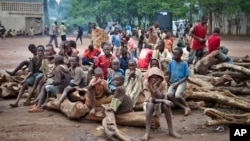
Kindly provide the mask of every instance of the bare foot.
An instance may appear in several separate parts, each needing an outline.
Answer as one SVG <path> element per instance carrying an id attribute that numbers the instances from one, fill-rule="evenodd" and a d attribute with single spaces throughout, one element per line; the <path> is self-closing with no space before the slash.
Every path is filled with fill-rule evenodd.
<path id="1" fill-rule="evenodd" d="M 11 72 L 6 70 L 7 71 L 5 72 L 11 76 L 15 75 Z"/>
<path id="2" fill-rule="evenodd" d="M 59 110 L 60 108 L 60 104 L 57 102 L 52 102 L 51 104 L 55 109 Z"/>
<path id="3" fill-rule="evenodd" d="M 34 105 L 31 105 L 29 109 L 33 109 L 37 107 L 36 104 L 32 104 Z"/>
<path id="4" fill-rule="evenodd" d="M 39 108 L 35 108 L 33 109 L 29 109 L 28 112 L 33 113 L 39 112 L 43 112 L 43 109 Z"/>
<path id="5" fill-rule="evenodd" d="M 190 108 L 186 108 L 185 111 L 184 116 L 187 116 L 191 114 L 191 109 Z"/>
<path id="6" fill-rule="evenodd" d="M 169 135 L 175 138 L 177 138 L 181 139 L 182 138 L 181 135 L 174 131 L 170 132 L 169 131 Z"/>
<path id="7" fill-rule="evenodd" d="M 150 137 L 149 138 L 149 134 L 146 133 L 141 139 L 141 141 L 148 141 Z"/>
<path id="8" fill-rule="evenodd" d="M 19 107 L 18 106 L 18 104 L 14 103 L 16 104 L 8 104 L 13 108 Z"/>
<path id="9" fill-rule="evenodd" d="M 33 100 L 29 103 L 32 105 L 37 103 L 39 101 L 36 99 L 34 100 Z"/>

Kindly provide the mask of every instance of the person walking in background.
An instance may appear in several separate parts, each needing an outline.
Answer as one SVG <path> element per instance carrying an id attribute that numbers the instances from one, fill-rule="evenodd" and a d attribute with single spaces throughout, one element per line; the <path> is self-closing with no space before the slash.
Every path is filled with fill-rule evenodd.
<path id="1" fill-rule="evenodd" d="M 126 35 L 132 35 L 132 31 L 130 30 L 132 30 L 130 25 L 128 24 L 127 23 L 125 27 L 126 33 Z"/>
<path id="2" fill-rule="evenodd" d="M 33 40 L 34 33 L 34 29 L 32 25 L 29 30 L 29 35 Z"/>
<path id="3" fill-rule="evenodd" d="M 51 26 L 49 30 L 49 34 L 50 38 L 48 45 L 50 45 L 54 39 L 54 42 L 57 49 L 58 47 L 57 37 L 58 35 L 58 28 L 56 20 Z"/>
<path id="4" fill-rule="evenodd" d="M 82 38 L 83 32 L 81 26 L 78 26 L 78 36 L 77 34 L 76 43 L 79 38 L 80 40 L 82 45 Z"/>
<path id="5" fill-rule="evenodd" d="M 62 22 L 60 26 L 60 30 L 61 38 L 62 41 L 66 41 L 66 31 L 67 29 L 64 22 Z"/>

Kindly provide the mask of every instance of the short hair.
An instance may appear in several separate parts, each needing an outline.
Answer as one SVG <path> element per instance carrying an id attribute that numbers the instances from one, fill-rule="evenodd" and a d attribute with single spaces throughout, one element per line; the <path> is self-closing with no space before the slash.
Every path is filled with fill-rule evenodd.
<path id="1" fill-rule="evenodd" d="M 220 30 L 217 26 L 216 29 L 215 27 L 213 32 L 219 34 L 220 34 Z"/>
<path id="2" fill-rule="evenodd" d="M 120 62 L 118 58 L 116 58 L 112 60 L 111 64 L 115 63 L 119 63 L 120 65 Z"/>
<path id="3" fill-rule="evenodd" d="M 201 18 L 201 20 L 203 20 L 208 19 L 207 15 L 203 15 Z"/>
<path id="4" fill-rule="evenodd" d="M 98 67 L 94 69 L 94 74 L 101 73 L 103 74 L 103 70 L 99 67 Z"/>
<path id="5" fill-rule="evenodd" d="M 64 64 L 64 58 L 60 55 L 56 55 L 55 58 L 55 63 L 58 64 Z"/>
<path id="6" fill-rule="evenodd" d="M 137 64 L 136 60 L 132 58 L 127 62 L 131 62 Z"/>
<path id="7" fill-rule="evenodd" d="M 125 79 L 124 76 L 120 73 L 116 72 L 114 75 L 114 77 L 117 76 L 122 79 L 122 81 L 123 83 Z"/>
<path id="8" fill-rule="evenodd" d="M 183 52 L 182 48 L 176 47 L 178 48 L 174 48 L 174 51 L 178 51 L 182 56 Z"/>
<path id="9" fill-rule="evenodd" d="M 36 45 L 34 44 L 29 44 L 28 48 L 29 50 L 33 50 L 36 49 Z"/>
<path id="10" fill-rule="evenodd" d="M 93 48 L 94 47 L 93 44 L 91 44 L 87 47 L 89 48 L 92 47 Z"/>
<path id="11" fill-rule="evenodd" d="M 73 57 L 77 60 L 77 61 L 78 63 L 80 59 L 79 56 L 75 55 L 70 56 Z"/>
<path id="12" fill-rule="evenodd" d="M 71 48 L 72 47 L 76 49 L 77 48 L 76 43 L 74 40 L 70 40 L 69 43 Z"/>
<path id="13" fill-rule="evenodd" d="M 38 45 L 37 48 L 38 51 L 38 48 L 43 48 L 41 49 L 45 50 L 45 47 L 42 45 Z"/>
<path id="14" fill-rule="evenodd" d="M 144 48 L 147 48 L 152 49 L 152 45 L 150 44 L 145 44 Z"/>

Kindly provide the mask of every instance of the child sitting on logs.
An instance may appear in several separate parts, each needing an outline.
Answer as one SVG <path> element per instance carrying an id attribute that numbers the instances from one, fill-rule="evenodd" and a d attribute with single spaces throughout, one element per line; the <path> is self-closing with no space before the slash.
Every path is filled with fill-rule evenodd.
<path id="1" fill-rule="evenodd" d="M 20 90 L 19 91 L 18 96 L 14 104 L 11 103 L 10 106 L 14 108 L 14 107 L 18 107 L 19 100 L 20 100 L 23 95 L 26 88 L 28 88 L 28 86 L 33 86 L 34 84 L 35 79 L 41 75 L 42 75 L 42 71 L 40 69 L 44 54 L 44 50 L 45 50 L 44 46 L 41 45 L 37 47 L 37 55 L 32 58 L 30 63 L 29 66 L 29 72 L 25 79 L 21 82 L 22 85 Z"/>
<path id="2" fill-rule="evenodd" d="M 112 100 L 109 107 L 106 107 L 104 106 L 105 109 L 109 111 L 114 111 L 115 114 L 122 114 L 130 112 L 134 111 L 133 110 L 133 102 L 129 96 L 127 95 L 126 94 L 124 85 L 123 87 L 124 80 L 124 76 L 118 73 L 115 73 L 114 78 L 114 83 L 116 87 Z"/>
<path id="3" fill-rule="evenodd" d="M 79 63 L 80 63 L 79 60 L 80 62 L 79 56 L 74 55 L 69 58 L 69 62 L 71 67 L 70 68 L 71 80 L 69 84 L 64 90 L 59 100 L 57 101 L 55 101 L 51 103 L 55 108 L 56 109 L 60 109 L 60 105 L 68 95 L 71 92 L 75 91 L 77 88 L 82 87 L 83 87 L 84 81 L 84 73 Z"/>
<path id="4" fill-rule="evenodd" d="M 134 108 L 138 100 L 139 95 L 142 91 L 142 74 L 141 70 L 137 68 L 137 64 L 135 60 L 134 59 L 130 59 L 128 63 L 128 69 L 126 71 L 125 75 L 125 79 L 124 86 L 126 90 L 126 94 L 132 99 L 133 103 L 133 106 Z"/>
<path id="5" fill-rule="evenodd" d="M 87 106 L 91 108 L 90 114 L 95 114 L 96 110 L 96 106 L 101 106 L 103 104 L 110 103 L 111 99 L 111 97 L 109 95 L 111 94 L 108 88 L 108 84 L 106 80 L 104 80 L 103 72 L 101 68 L 100 67 L 96 67 L 94 71 L 94 76 L 90 82 L 88 86 L 87 97 L 85 102 Z"/>
<path id="6" fill-rule="evenodd" d="M 169 131 L 169 135 L 178 138 L 182 138 L 179 134 L 174 131 L 172 123 L 172 117 L 171 106 L 173 106 L 172 102 L 166 99 L 168 90 L 167 88 L 167 84 L 165 80 L 163 72 L 157 67 L 152 67 L 149 71 L 148 79 L 143 82 L 144 93 L 145 95 L 145 100 L 144 111 L 146 111 L 146 130 L 145 134 L 142 138 L 142 140 L 146 141 L 150 138 L 150 134 L 151 120 L 153 115 L 159 115 L 163 112 L 164 112 L 166 121 L 167 121 Z"/>

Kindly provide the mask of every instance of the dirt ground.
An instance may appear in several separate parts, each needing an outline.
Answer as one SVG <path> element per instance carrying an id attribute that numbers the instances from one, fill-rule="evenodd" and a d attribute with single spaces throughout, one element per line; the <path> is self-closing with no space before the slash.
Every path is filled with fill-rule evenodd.
<path id="1" fill-rule="evenodd" d="M 106 140 L 101 131 L 97 130 L 97 127 L 101 126 L 101 124 L 83 119 L 77 120 L 70 120 L 60 113 L 53 111 L 45 111 L 41 113 L 27 113 L 28 107 L 20 106 L 12 110 L 8 105 L 15 100 L 0 100 L 0 140 L 3 141 L 76 141 L 102 141 Z M 192 141 L 198 140 L 203 141 L 208 141 L 212 140 L 225 141 L 229 141 L 229 128 L 226 126 L 224 131 L 215 131 L 215 127 L 208 127 L 204 126 L 205 121 L 209 119 L 208 117 L 204 115 L 202 110 L 193 111 L 191 115 L 187 117 L 183 117 L 183 111 L 179 110 L 173 110 L 173 122 L 175 130 L 182 135 L 182 139 L 176 139 L 166 135 L 167 127 L 163 117 L 161 117 L 161 127 L 151 131 L 151 141 L 175 141 L 179 140 Z M 5 40 L 0 40 L 0 72 L 5 74 L 5 70 L 12 70 L 23 60 L 27 59 L 33 55 L 27 50 L 28 44 L 33 43 L 37 45 L 41 44 L 46 45 L 48 41 L 49 37 L 35 37 L 34 39 L 26 38 L 8 38 Z M 250 55 L 250 50 L 249 46 L 250 42 L 249 38 L 243 37 L 227 37 L 222 39 L 222 44 L 230 49 L 229 55 L 238 56 Z M 145 128 L 134 128 L 121 126 L 120 129 L 132 137 L 139 138 L 144 134 Z M 78 40 L 77 46 L 81 54 L 86 46 L 87 47 L 90 42 L 90 38 L 84 38 L 82 46 Z M 70 39 L 75 39 L 75 37 L 70 37 Z M 20 103 L 22 104 L 23 100 Z M 60 42 L 59 37 L 58 40 Z"/>

